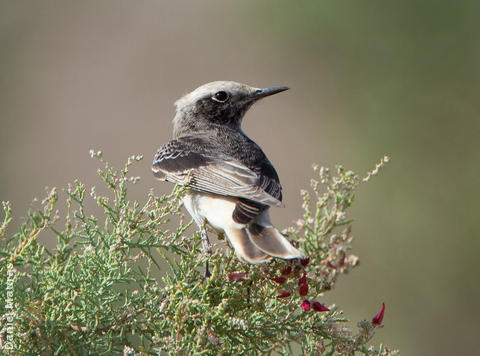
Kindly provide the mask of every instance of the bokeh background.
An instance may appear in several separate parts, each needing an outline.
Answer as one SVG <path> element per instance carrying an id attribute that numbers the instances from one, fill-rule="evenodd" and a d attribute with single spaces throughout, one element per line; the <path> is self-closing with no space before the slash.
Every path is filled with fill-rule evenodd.
<path id="1" fill-rule="evenodd" d="M 141 201 L 152 186 L 157 194 L 168 192 L 172 186 L 155 182 L 149 170 L 155 149 L 170 138 L 175 99 L 207 81 L 234 80 L 260 87 L 287 85 L 293 89 L 255 105 L 244 120 L 244 130 L 261 145 L 278 170 L 284 187 L 286 208 L 272 214 L 279 227 L 285 227 L 301 213 L 299 190 L 308 186 L 313 162 L 329 166 L 339 163 L 362 174 L 371 168 L 386 153 L 393 158 L 379 177 L 360 189 L 350 216 L 354 218 L 355 252 L 361 259 L 361 266 L 340 281 L 338 287 L 325 300 L 337 303 L 354 321 L 374 316 L 383 300 L 387 306 L 384 326 L 372 341 L 400 349 L 403 355 L 477 355 L 480 351 L 479 205 L 480 167 L 480 26 L 478 1 L 231 1 L 0 1 L 0 200 L 11 200 L 18 225 L 35 197 L 44 196 L 44 186 L 64 187 L 77 178 L 90 185 L 101 184 L 96 174 L 97 163 L 88 158 L 89 148 L 101 149 L 109 161 L 118 166 L 131 154 L 143 154 L 146 159 L 131 172 L 142 177 L 134 196 Z"/>

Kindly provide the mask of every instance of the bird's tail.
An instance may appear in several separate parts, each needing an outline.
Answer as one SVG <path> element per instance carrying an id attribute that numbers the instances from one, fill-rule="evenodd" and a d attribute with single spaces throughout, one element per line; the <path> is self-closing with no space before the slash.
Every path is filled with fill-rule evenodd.
<path id="1" fill-rule="evenodd" d="M 235 251 L 239 259 L 249 263 L 256 264 L 262 263 L 270 261 L 273 257 L 277 257 L 285 259 L 301 258 L 300 252 L 273 226 L 264 227 L 254 223 L 252 223 L 244 228 L 239 229 L 235 228 L 227 229 L 225 231 L 227 237 Z"/>
<path id="2" fill-rule="evenodd" d="M 251 223 L 247 226 L 247 230 L 250 241 L 260 250 L 267 255 L 287 259 L 291 259 L 300 258 L 301 256 L 300 252 L 273 226 L 262 226 L 255 223 Z"/>
<path id="3" fill-rule="evenodd" d="M 272 257 L 264 253 L 251 242 L 246 228 L 236 229 L 238 228 L 232 228 L 228 229 L 225 229 L 225 233 L 228 239 L 235 251 L 238 258 L 243 261 L 254 264 L 264 263 L 270 261 Z"/>

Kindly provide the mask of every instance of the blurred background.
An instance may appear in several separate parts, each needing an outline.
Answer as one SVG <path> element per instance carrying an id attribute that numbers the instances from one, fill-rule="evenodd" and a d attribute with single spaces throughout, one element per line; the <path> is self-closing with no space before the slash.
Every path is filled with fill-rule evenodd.
<path id="1" fill-rule="evenodd" d="M 143 201 L 151 186 L 157 195 L 171 190 L 170 184 L 155 182 L 149 168 L 156 148 L 170 139 L 175 99 L 202 84 L 214 80 L 233 80 L 259 87 L 289 85 L 292 90 L 267 99 L 252 108 L 244 120 L 244 131 L 262 146 L 280 174 L 287 208 L 274 211 L 273 219 L 282 229 L 301 214 L 299 190 L 308 186 L 313 162 L 332 167 L 338 163 L 363 175 L 386 153 L 393 158 L 379 177 L 359 189 L 350 217 L 354 217 L 354 253 L 360 256 L 361 266 L 345 277 L 325 300 L 336 303 L 354 321 L 372 317 L 385 301 L 387 308 L 383 325 L 372 342 L 399 348 L 404 355 L 479 355 L 480 264 L 479 260 L 480 88 L 480 3 L 476 1 L 341 1 L 234 1 L 12 1 L 0 0 L 0 200 L 12 201 L 17 227 L 35 197 L 44 197 L 44 186 L 64 187 L 77 178 L 90 186 L 101 184 L 96 172 L 98 165 L 88 157 L 89 148 L 102 149 L 107 160 L 118 167 L 131 154 L 143 154 L 145 158 L 131 173 L 142 177 L 132 197 Z"/>

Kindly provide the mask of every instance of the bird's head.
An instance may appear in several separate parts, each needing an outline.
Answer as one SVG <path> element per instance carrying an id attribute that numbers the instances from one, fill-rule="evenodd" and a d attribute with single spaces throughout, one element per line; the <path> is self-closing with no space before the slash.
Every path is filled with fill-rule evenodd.
<path id="1" fill-rule="evenodd" d="M 216 81 L 201 86 L 177 100 L 175 104 L 176 110 L 176 115 L 174 119 L 174 137 L 180 136 L 198 128 L 202 129 L 202 124 L 209 123 L 224 125 L 234 128 L 239 128 L 243 117 L 247 110 L 258 100 L 265 97 L 287 90 L 289 87 L 275 87 L 263 89 L 252 87 L 245 84 L 229 81 Z"/>

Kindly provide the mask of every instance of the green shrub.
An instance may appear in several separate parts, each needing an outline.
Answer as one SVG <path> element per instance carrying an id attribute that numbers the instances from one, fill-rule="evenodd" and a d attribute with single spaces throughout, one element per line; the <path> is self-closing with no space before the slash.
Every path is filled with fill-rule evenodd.
<path id="1" fill-rule="evenodd" d="M 103 160 L 101 153 L 91 151 L 104 164 L 99 173 L 109 190 L 108 196 L 96 196 L 94 189 L 87 193 L 87 188 L 78 181 L 60 194 L 54 188 L 42 202 L 42 209 L 30 213 L 17 233 L 8 236 L 6 229 L 13 216 L 10 205 L 3 202 L 4 216 L 0 229 L 0 304 L 1 320 L 0 341 L 4 351 L 27 355 L 141 354 L 250 355 L 276 353 L 285 354 L 299 353 L 317 355 L 348 354 L 389 355 L 394 353 L 382 345 L 376 348 L 368 345 L 381 321 L 380 315 L 372 321 L 360 321 L 356 333 L 344 327 L 347 319 L 335 305 L 322 305 L 322 295 L 333 288 L 338 277 L 357 265 L 359 259 L 351 253 L 351 223 L 344 215 L 352 203 L 356 187 L 377 173 L 389 158 L 385 158 L 364 180 L 339 166 L 333 175 L 326 168 L 313 167 L 318 176 L 311 183 L 312 192 L 302 191 L 304 216 L 284 232 L 304 252 L 308 259 L 291 261 L 276 259 L 267 265 L 250 265 L 239 262 L 230 248 L 215 248 L 211 255 L 201 252 L 201 238 L 197 232 L 191 236 L 185 231 L 192 223 L 186 223 L 181 212 L 180 198 L 185 188 L 175 187 L 170 195 L 155 197 L 150 191 L 144 203 L 127 200 L 127 187 L 138 179 L 128 176 L 129 166 L 142 158 L 131 156 L 123 169 L 116 170 Z M 99 217 L 91 215 L 84 204 L 91 195 L 103 212 Z M 57 237 L 56 249 L 48 249 L 39 242 L 39 236 Z M 65 197 L 67 207 L 61 218 L 55 207 L 60 196 Z M 209 279 L 203 277 L 204 267 L 208 258 L 212 275 Z M 171 231 L 167 228 L 173 224 L 177 227 Z"/>

